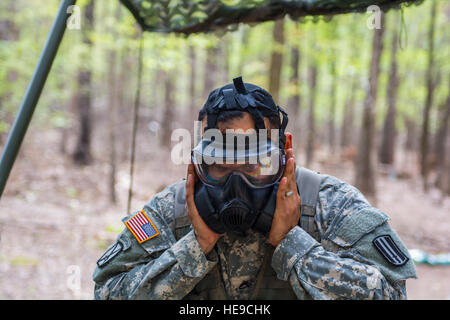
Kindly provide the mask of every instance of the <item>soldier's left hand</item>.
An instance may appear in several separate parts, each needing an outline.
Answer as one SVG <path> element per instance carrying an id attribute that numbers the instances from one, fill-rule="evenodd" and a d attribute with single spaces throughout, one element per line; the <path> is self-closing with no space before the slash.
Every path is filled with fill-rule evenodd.
<path id="1" fill-rule="evenodd" d="M 196 175 L 194 167 L 192 163 L 188 167 L 187 173 L 186 188 L 186 208 L 188 216 L 192 224 L 196 238 L 204 254 L 208 254 L 214 247 L 221 235 L 211 230 L 201 217 L 195 204 L 194 197 L 194 188 Z"/>
<path id="2" fill-rule="evenodd" d="M 298 224 L 300 217 L 300 209 L 301 199 L 298 193 L 295 175 L 295 161 L 294 152 L 292 148 L 292 136 L 288 133 L 286 133 L 287 138 L 286 151 L 286 165 L 284 173 L 279 185 L 276 198 L 276 207 L 269 235 L 269 242 L 276 247 L 284 238 L 289 231 Z"/>

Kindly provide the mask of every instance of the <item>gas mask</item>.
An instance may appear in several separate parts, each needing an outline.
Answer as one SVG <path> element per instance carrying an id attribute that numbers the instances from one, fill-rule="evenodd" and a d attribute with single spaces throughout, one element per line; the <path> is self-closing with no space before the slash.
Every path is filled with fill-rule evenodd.
<path id="1" fill-rule="evenodd" d="M 203 139 L 192 152 L 192 161 L 200 181 L 196 185 L 194 200 L 201 217 L 212 230 L 220 234 L 230 231 L 238 235 L 245 236 L 247 231 L 251 228 L 264 234 L 269 233 L 276 202 L 276 195 L 279 183 L 284 171 L 285 163 L 285 152 L 274 146 L 270 140 L 263 143 L 264 147 L 255 149 L 255 144 L 247 143 L 235 146 L 234 150 L 229 146 L 233 143 L 224 143 L 225 149 L 219 144 L 214 141 Z M 233 135 L 227 134 L 227 141 L 233 141 Z M 215 155 L 210 155 L 211 150 Z"/>
<path id="2" fill-rule="evenodd" d="M 270 95 L 265 90 L 253 85 L 243 83 L 241 77 L 233 80 L 234 86 L 230 84 L 211 93 L 204 108 L 206 112 L 208 125 L 203 138 L 192 151 L 191 158 L 200 181 L 196 184 L 194 196 L 195 203 L 200 215 L 206 224 L 215 232 L 220 234 L 230 232 L 244 237 L 250 228 L 265 235 L 269 233 L 276 205 L 276 198 L 279 182 L 284 172 L 285 162 L 284 145 L 285 141 L 284 130 L 287 124 L 287 115 L 281 108 L 275 105 Z M 255 131 L 249 134 L 243 133 L 225 133 L 220 140 L 214 135 L 207 137 L 208 130 L 216 128 L 216 121 L 218 113 L 223 110 L 239 110 L 249 112 L 255 121 Z M 277 129 L 276 142 L 267 138 L 267 133 L 259 134 L 265 128 L 263 116 L 276 115 L 280 118 L 280 130 Z M 284 114 L 281 122 L 280 113 Z"/>

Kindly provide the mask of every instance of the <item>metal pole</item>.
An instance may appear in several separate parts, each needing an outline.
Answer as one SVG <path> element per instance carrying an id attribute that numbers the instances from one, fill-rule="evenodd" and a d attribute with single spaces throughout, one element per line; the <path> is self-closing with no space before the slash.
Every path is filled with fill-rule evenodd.
<path id="1" fill-rule="evenodd" d="M 69 6 L 74 5 L 77 0 L 61 0 L 61 2 L 56 16 L 32 77 L 9 135 L 0 159 L 0 198 L 2 194 L 11 170 L 19 150 L 42 90 L 66 28 L 66 22 L 69 15 L 67 12 Z"/>

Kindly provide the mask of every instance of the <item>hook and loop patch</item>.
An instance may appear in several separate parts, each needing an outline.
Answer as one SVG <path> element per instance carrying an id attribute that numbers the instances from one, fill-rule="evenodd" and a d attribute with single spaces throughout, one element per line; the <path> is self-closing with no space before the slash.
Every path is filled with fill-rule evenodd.
<path id="1" fill-rule="evenodd" d="M 376 248 L 386 260 L 390 263 L 395 266 L 402 266 L 407 263 L 409 259 L 399 248 L 395 243 L 390 235 L 382 235 L 377 237 L 373 241 L 373 243 Z"/>
<path id="2" fill-rule="evenodd" d="M 122 251 L 123 247 L 123 245 L 118 241 L 108 249 L 101 257 L 97 262 L 98 267 L 102 267 L 104 265 L 117 255 L 118 253 Z"/>

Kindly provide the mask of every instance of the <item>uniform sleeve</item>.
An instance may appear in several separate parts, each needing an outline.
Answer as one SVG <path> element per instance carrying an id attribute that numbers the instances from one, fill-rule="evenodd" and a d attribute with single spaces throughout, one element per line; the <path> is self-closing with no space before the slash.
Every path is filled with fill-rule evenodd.
<path id="1" fill-rule="evenodd" d="M 354 187 L 350 188 L 346 186 L 343 191 L 329 189 L 336 201 L 327 201 L 325 206 L 330 211 L 318 217 L 316 222 L 325 216 L 332 221 L 327 230 L 323 230 L 322 239 L 331 243 L 335 249 L 327 250 L 304 230 L 298 226 L 293 228 L 275 249 L 272 259 L 272 266 L 280 279 L 290 282 L 299 299 L 307 297 L 314 299 L 406 299 L 405 279 L 416 277 L 415 268 L 407 250 L 396 233 L 392 230 L 387 221 L 389 217 L 375 208 L 371 207 Z M 390 237 L 395 244 L 395 249 L 401 251 L 406 258 L 407 262 L 400 266 L 392 265 L 376 248 L 373 242 L 376 238 L 381 236 Z M 326 191 L 321 195 L 326 198 Z M 330 216 L 330 212 L 334 212 L 334 216 Z M 321 209 L 321 204 L 316 209 Z"/>
<path id="2" fill-rule="evenodd" d="M 373 264 L 355 251 L 349 250 L 335 253 L 327 251 L 313 238 L 298 226 L 293 228 L 276 249 L 272 259 L 272 265 L 280 279 L 290 281 L 294 290 L 299 297 L 304 295 L 304 291 L 314 299 L 406 299 L 406 293 L 404 281 L 390 282 L 383 274 L 378 266 Z"/>
<path id="3" fill-rule="evenodd" d="M 147 215 L 159 232 L 159 235 L 140 244 L 129 230 L 125 229 L 119 236 L 115 244 L 110 247 L 99 261 L 102 261 L 101 266 L 97 266 L 93 275 L 95 286 L 94 293 L 95 299 L 181 299 L 189 293 L 195 286 L 217 263 L 217 258 L 214 251 L 205 256 L 202 251 L 192 230 L 183 237 L 176 241 L 170 228 L 162 213 L 158 213 L 155 209 L 164 210 L 170 210 L 169 206 L 162 206 L 158 198 L 154 198 L 144 209 Z"/>

